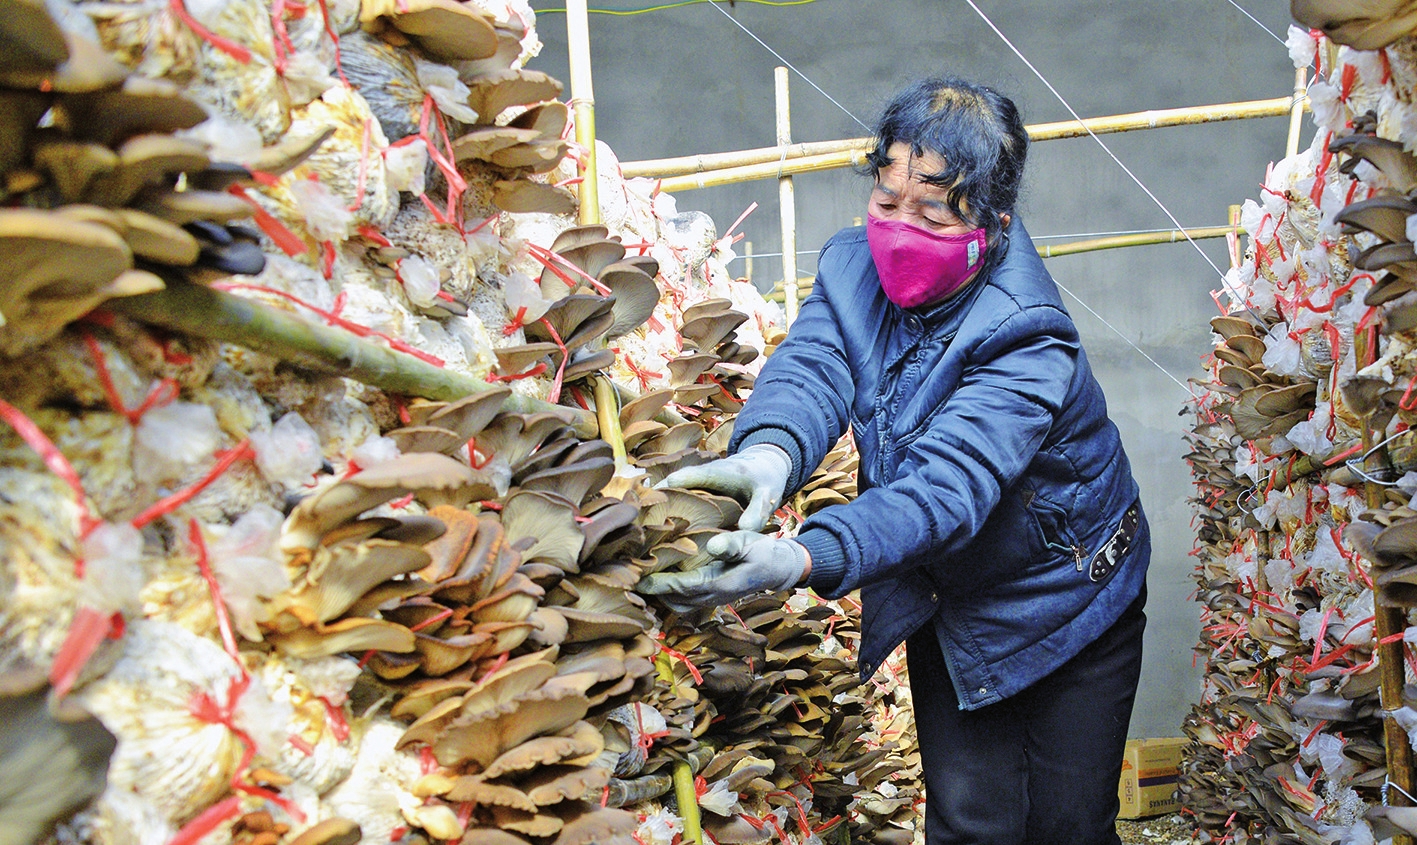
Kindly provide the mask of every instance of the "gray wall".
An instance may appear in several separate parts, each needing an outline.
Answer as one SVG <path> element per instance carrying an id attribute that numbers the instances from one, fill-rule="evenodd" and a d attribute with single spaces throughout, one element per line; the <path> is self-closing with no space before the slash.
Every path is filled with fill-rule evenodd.
<path id="1" fill-rule="evenodd" d="M 976 1 L 1083 116 L 1284 96 L 1293 89 L 1293 70 L 1283 46 L 1224 0 Z M 628 17 L 590 16 L 599 133 L 624 161 L 765 146 L 774 144 L 773 57 L 715 8 L 703 3 Z M 987 83 L 1016 99 L 1028 123 L 1065 120 L 1069 113 L 961 0 L 821 0 L 799 6 L 718 3 L 867 124 L 896 88 L 916 77 L 947 72 Z M 1131 730 L 1133 736 L 1179 735 L 1181 719 L 1199 691 L 1199 671 L 1191 666 L 1200 609 L 1191 600 L 1190 477 L 1183 462 L 1184 391 L 1085 309 L 1068 300 L 1131 457 L 1154 531 L 1145 669 Z M 1209 350 L 1207 320 L 1218 313 L 1209 293 L 1220 281 L 1192 246 L 1182 243 L 1049 259 L 1054 277 L 1179 379 L 1200 374 L 1199 357 Z M 1228 206 L 1256 195 L 1267 164 L 1283 155 L 1287 120 L 1271 118 L 1103 137 L 1185 226 L 1224 225 Z M 1170 227 L 1168 219 L 1090 138 L 1040 143 L 1032 150 L 1021 211 L 1034 236 Z M 863 214 L 868 186 L 860 177 L 839 171 L 797 178 L 798 249 L 815 250 L 835 231 Z M 754 200 L 761 205 L 742 227 L 758 253 L 778 252 L 777 186 L 769 181 L 680 193 L 679 208 L 704 210 L 725 228 Z M 795 76 L 791 82 L 794 141 L 832 140 L 866 134 L 853 120 Z M 545 51 L 530 65 L 567 80 L 563 15 L 538 16 Z M 1289 22 L 1283 0 L 1238 0 L 1281 38 Z M 592 6 L 623 9 L 655 5 L 654 0 L 593 0 Z M 771 259 L 757 259 L 753 277 L 778 277 L 781 268 Z M 1205 250 L 1222 269 L 1227 263 L 1224 241 L 1207 241 Z M 803 255 L 798 270 L 811 274 L 816 256 Z"/>

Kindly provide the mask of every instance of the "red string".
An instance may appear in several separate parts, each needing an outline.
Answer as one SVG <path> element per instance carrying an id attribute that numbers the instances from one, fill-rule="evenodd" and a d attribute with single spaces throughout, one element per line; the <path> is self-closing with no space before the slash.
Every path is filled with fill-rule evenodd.
<path id="1" fill-rule="evenodd" d="M 205 41 L 213 47 L 227 54 L 242 64 L 249 64 L 252 57 L 251 52 L 246 46 L 220 36 L 208 29 L 191 16 L 182 0 L 170 0 L 169 6 L 174 16 L 189 28 L 201 39 Z"/>
<path id="2" fill-rule="evenodd" d="M 487 382 L 492 383 L 509 382 L 521 380 L 538 376 L 546 372 L 548 367 L 545 361 L 539 363 L 526 372 L 504 376 L 489 372 L 485 378 Z"/>
<path id="3" fill-rule="evenodd" d="M 526 306 L 520 306 L 517 311 L 512 320 L 505 325 L 502 330 L 504 336 L 509 336 L 513 334 L 517 331 L 524 328 L 527 310 Z"/>
<path id="4" fill-rule="evenodd" d="M 239 460 L 255 457 L 255 452 L 248 439 L 242 441 L 233 448 L 220 453 L 217 463 L 205 476 L 192 486 L 166 497 L 143 511 L 131 521 L 135 528 L 141 528 L 155 520 L 172 512 L 202 492 Z"/>
<path id="5" fill-rule="evenodd" d="M 569 355 L 565 344 L 554 327 L 544 316 L 539 321 L 548 331 L 562 354 L 548 396 L 548 401 L 554 404 L 559 401 L 564 374 Z"/>
<path id="6" fill-rule="evenodd" d="M 663 641 L 664 636 L 663 632 L 659 632 L 657 636 L 659 648 L 672 657 L 682 662 L 688 670 L 696 685 L 702 684 L 703 680 L 702 674 L 686 655 L 673 649 L 666 645 Z"/>
<path id="7" fill-rule="evenodd" d="M 354 202 L 346 209 L 351 212 L 355 212 L 362 206 L 367 182 L 372 126 L 372 118 L 365 118 L 361 146 L 361 153 L 356 185 Z"/>
<path id="8" fill-rule="evenodd" d="M 169 841 L 168 845 L 194 845 L 225 822 L 239 815 L 241 811 L 241 798 L 233 794 L 221 802 L 210 807 L 188 823 Z"/>
<path id="9" fill-rule="evenodd" d="M 351 87 L 342 67 L 342 62 L 339 36 L 333 25 L 326 0 L 317 0 L 322 13 L 324 24 L 324 29 L 327 35 L 332 40 L 335 63 L 337 74 L 346 87 Z"/>
<path id="10" fill-rule="evenodd" d="M 277 296 L 316 313 L 325 319 L 330 323 L 361 337 L 375 336 L 382 339 L 395 349 L 418 358 L 440 368 L 445 366 L 445 362 L 438 358 L 414 347 L 403 341 L 383 333 L 340 317 L 337 311 L 326 311 L 291 294 L 267 286 L 244 283 L 218 283 L 210 287 L 221 290 L 252 290 Z"/>
<path id="11" fill-rule="evenodd" d="M 227 188 L 228 192 L 246 201 L 253 208 L 253 218 L 261 230 L 284 252 L 292 258 L 308 252 L 304 241 L 270 213 L 248 194 L 243 186 L 234 184 Z"/>
<path id="12" fill-rule="evenodd" d="M 42 459 L 47 467 L 69 487 L 74 496 L 79 520 L 79 537 L 86 537 L 100 521 L 92 516 L 87 506 L 86 495 L 79 476 L 67 459 L 37 425 L 14 406 L 0 398 L 0 416 Z M 82 577 L 82 559 L 76 562 L 76 577 Z"/>

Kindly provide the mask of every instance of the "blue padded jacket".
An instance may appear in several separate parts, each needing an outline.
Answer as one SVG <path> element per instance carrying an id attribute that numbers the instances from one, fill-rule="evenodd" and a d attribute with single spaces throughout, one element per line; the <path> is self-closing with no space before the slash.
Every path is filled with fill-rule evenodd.
<path id="1" fill-rule="evenodd" d="M 894 648 L 927 622 L 933 622 L 962 709 L 974 709 L 1004 699 L 1047 675 L 1103 633 L 1141 592 L 1150 553 L 1149 534 L 1127 458 L 1073 324 L 1023 225 L 1016 216 L 1007 230 L 1002 262 L 949 301 L 927 309 L 900 309 L 885 297 L 861 226 L 834 235 L 821 252 L 817 279 L 787 337 L 767 362 L 735 424 L 730 453 L 760 442 L 778 445 L 793 459 L 788 494 L 800 488 L 849 425 L 860 453 L 859 498 L 848 504 L 826 508 L 807 520 L 797 539 L 812 553 L 811 587 L 831 597 L 862 589 L 863 633 L 858 659 L 864 680 Z"/>

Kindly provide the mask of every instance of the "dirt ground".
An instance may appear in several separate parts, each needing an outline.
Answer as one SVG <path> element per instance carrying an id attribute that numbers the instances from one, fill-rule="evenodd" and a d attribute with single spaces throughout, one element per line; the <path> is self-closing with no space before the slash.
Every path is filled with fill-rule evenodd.
<path id="1" fill-rule="evenodd" d="M 1191 825 L 1187 818 L 1178 814 L 1172 814 L 1142 819 L 1117 821 L 1116 828 L 1123 845 L 1189 845 L 1193 842 Z"/>

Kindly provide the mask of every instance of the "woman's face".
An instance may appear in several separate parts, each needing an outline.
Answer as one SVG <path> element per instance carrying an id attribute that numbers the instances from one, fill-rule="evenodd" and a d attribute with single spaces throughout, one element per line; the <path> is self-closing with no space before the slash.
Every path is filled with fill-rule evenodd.
<path id="1" fill-rule="evenodd" d="M 961 220 L 949 209 L 946 189 L 922 181 L 922 176 L 941 172 L 945 167 L 945 161 L 937 154 L 930 151 L 916 157 L 907 143 L 897 141 L 886 151 L 892 163 L 880 171 L 868 205 L 869 214 L 879 219 L 904 222 L 935 233 L 945 235 L 963 234 L 975 230 L 975 226 Z"/>

